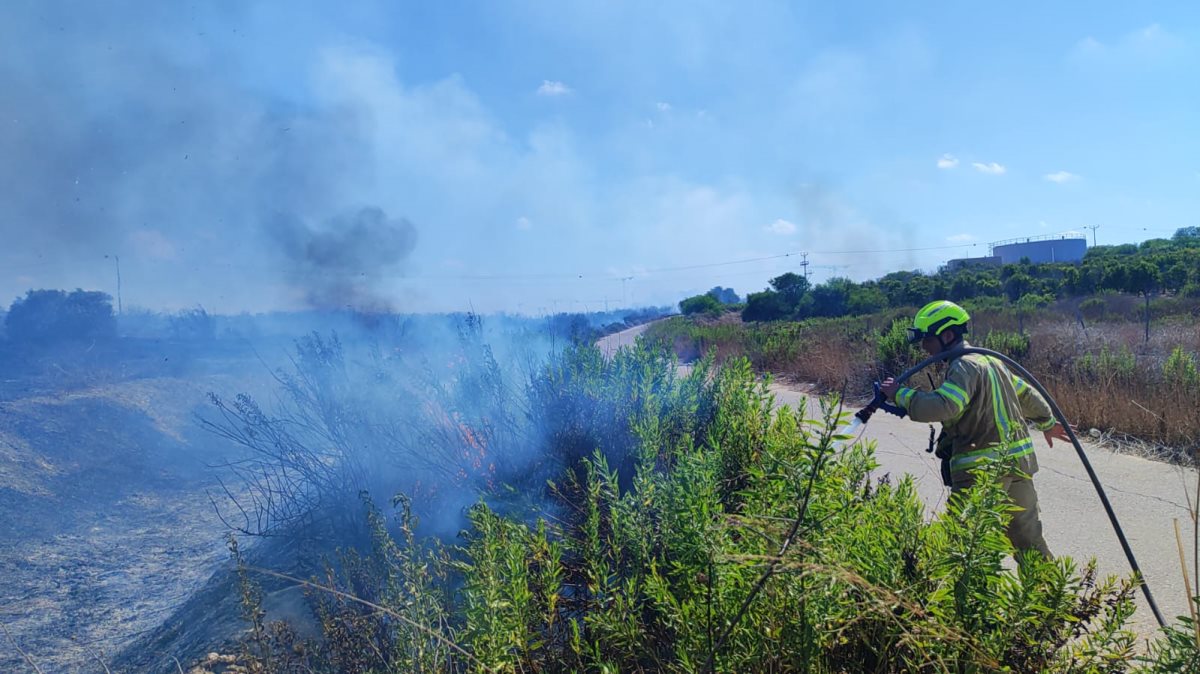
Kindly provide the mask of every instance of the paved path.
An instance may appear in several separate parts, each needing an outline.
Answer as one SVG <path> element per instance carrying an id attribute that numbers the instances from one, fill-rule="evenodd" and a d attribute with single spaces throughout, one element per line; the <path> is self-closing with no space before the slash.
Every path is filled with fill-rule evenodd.
<path id="1" fill-rule="evenodd" d="M 1196 470 L 1119 454 L 1084 442 L 1085 450 L 1105 489 L 1145 577 L 1164 616 L 1169 620 L 1188 611 L 1172 519 L 1179 518 L 1191 569 L 1191 523 L 1186 494 L 1196 492 Z M 1034 433 L 1040 467 L 1034 481 L 1039 494 L 1046 540 L 1054 553 L 1083 561 L 1095 556 L 1101 574 L 1126 575 L 1130 569 L 1102 506 L 1073 447 L 1063 442 L 1048 448 L 1039 433 Z M 912 474 L 930 513 L 943 510 L 949 490 L 942 486 L 936 459 L 924 451 L 928 441 L 928 426 L 878 412 L 864 430 L 862 438 L 876 440 L 880 474 Z M 812 417 L 819 412 L 814 398 L 796 387 L 778 383 L 771 385 L 777 404 L 806 408 Z M 1142 635 L 1152 635 L 1158 625 L 1139 591 L 1138 608 L 1131 625 Z M 600 346 L 608 352 L 630 343 L 648 326 L 640 326 L 602 339 Z"/>
<path id="2" fill-rule="evenodd" d="M 658 321 L 652 321 L 604 337 L 597 341 L 597 345 L 606 356 L 610 356 L 617 350 L 624 347 L 632 346 L 635 342 L 638 336 L 642 335 L 651 325 Z"/>

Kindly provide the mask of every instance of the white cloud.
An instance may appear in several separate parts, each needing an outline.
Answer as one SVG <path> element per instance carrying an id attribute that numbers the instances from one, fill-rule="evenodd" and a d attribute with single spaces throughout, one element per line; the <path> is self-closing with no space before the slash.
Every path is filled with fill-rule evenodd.
<path id="1" fill-rule="evenodd" d="M 665 113 L 672 111 L 672 106 L 666 102 L 656 102 L 656 107 L 660 112 Z"/>
<path id="2" fill-rule="evenodd" d="M 1117 66 L 1136 64 L 1144 65 L 1167 60 L 1183 50 L 1185 42 L 1158 24 L 1154 23 L 1126 34 L 1114 40 L 1107 42 L 1090 35 L 1076 43 L 1070 53 L 1070 58 L 1079 63 L 1096 63 Z"/>
<path id="3" fill-rule="evenodd" d="M 942 155 L 937 161 L 937 167 L 940 169 L 952 169 L 958 166 L 959 160 L 952 155 L 947 153 Z"/>
<path id="4" fill-rule="evenodd" d="M 547 96 L 561 96 L 571 93 L 572 89 L 562 82 L 558 81 L 544 80 L 537 90 L 538 95 Z"/>
<path id="5" fill-rule="evenodd" d="M 1079 180 L 1079 176 L 1070 172 L 1061 170 L 1056 172 L 1044 175 L 1044 178 L 1048 181 L 1058 183 L 1060 184 L 1077 180 Z"/>
<path id="6" fill-rule="evenodd" d="M 1006 173 L 1006 168 L 1004 165 L 994 162 L 973 162 L 972 165 L 976 170 L 982 173 L 993 175 L 1001 175 Z"/>
<path id="7" fill-rule="evenodd" d="M 795 233 L 797 228 L 796 224 L 784 219 L 777 219 L 765 228 L 766 230 L 772 233 L 783 236 L 791 235 Z"/>
<path id="8" fill-rule="evenodd" d="M 515 225 L 518 230 L 526 231 L 532 229 L 533 226 L 531 221 L 526 216 L 522 216 L 517 218 Z"/>
<path id="9" fill-rule="evenodd" d="M 954 243 L 965 243 L 977 240 L 977 238 L 973 235 L 965 233 L 961 233 L 947 237 L 947 241 Z"/>

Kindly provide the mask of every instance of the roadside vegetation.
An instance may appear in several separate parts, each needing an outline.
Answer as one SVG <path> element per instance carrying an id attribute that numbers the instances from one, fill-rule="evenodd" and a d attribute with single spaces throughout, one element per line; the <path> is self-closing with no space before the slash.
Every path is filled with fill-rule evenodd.
<path id="1" fill-rule="evenodd" d="M 466 450 L 483 451 L 484 463 L 512 464 L 504 443 L 465 445 L 500 415 L 514 437 L 525 437 L 536 460 L 514 480 L 473 480 L 459 485 L 476 493 L 455 535 L 425 522 L 411 493 L 361 493 L 352 508 L 366 535 L 360 546 L 325 555 L 317 571 L 287 581 L 304 585 L 320 634 L 303 637 L 295 626 L 266 620 L 259 585 L 282 578 L 256 567 L 234 543 L 246 631 L 235 660 L 249 672 L 742 672 L 1065 672 L 1184 671 L 1200 661 L 1190 622 L 1181 621 L 1146 651 L 1124 626 L 1133 610 L 1131 581 L 1097 577 L 1092 566 L 1063 558 L 1050 563 L 1029 559 L 1018 574 L 1001 563 L 1011 550 L 1003 532 L 1008 513 L 1001 488 L 987 475 L 969 497 L 929 521 L 910 478 L 878 474 L 871 443 L 842 448 L 836 430 L 846 418 L 835 399 L 826 398 L 819 418 L 805 419 L 789 408 L 775 410 L 765 384 L 745 358 L 730 358 L 718 369 L 710 356 L 680 375 L 672 352 L 645 341 L 606 360 L 592 345 L 569 346 L 530 374 L 522 395 L 495 401 L 525 413 L 455 417 Z M 479 366 L 463 366 L 477 384 L 505 376 L 483 360 Z M 352 397 L 323 397 L 334 410 Z M 486 384 L 471 391 L 512 389 Z"/>
<path id="2" fill-rule="evenodd" d="M 517 331 L 498 343 L 476 317 L 466 316 L 436 335 L 379 320 L 366 327 L 367 339 L 314 332 L 296 342 L 270 396 L 214 396 L 203 418 L 208 429 L 245 450 L 221 468 L 225 488 L 211 495 L 230 530 L 233 570 L 209 583 L 227 602 L 206 601 L 148 634 L 111 663 L 113 671 L 178 671 L 173 655 L 205 672 L 361 674 L 391 672 L 993 672 L 1178 672 L 1200 663 L 1193 622 L 1182 618 L 1148 646 L 1126 629 L 1136 588 L 1130 579 L 1098 578 L 1090 565 L 1066 559 L 1027 562 L 1019 573 L 1001 563 L 1011 551 L 1003 533 L 1008 511 L 1000 488 L 987 476 L 969 498 L 930 519 L 910 479 L 878 472 L 871 443 L 842 448 L 837 431 L 846 420 L 835 398 L 827 398 L 817 419 L 774 407 L 765 382 L 747 357 L 712 353 L 681 373 L 674 350 L 649 339 L 607 358 L 585 338 L 570 344 L 571 321 L 549 338 L 540 330 Z M 198 626 L 232 616 L 236 599 L 245 629 L 214 658 L 203 657 L 214 645 Z M 879 363 L 902 362 L 911 355 L 894 325 L 881 323 L 870 353 Z M 271 613 L 271 599 L 295 584 L 304 587 L 305 602 L 280 621 Z M 770 329 L 850 330 L 847 318 L 812 323 L 775 322 Z M 204 317 L 193 312 L 175 323 L 210 340 Z M 783 355 L 793 336 L 754 347 Z M 1169 369 L 1188 372 L 1178 357 Z"/>
<path id="3" fill-rule="evenodd" d="M 934 274 L 905 271 L 890 273 L 876 280 L 857 283 L 845 278 L 834 278 L 813 287 L 805 275 L 788 272 L 770 280 L 768 289 L 748 294 L 744 306 L 738 308 L 745 321 L 803 320 L 808 318 L 871 314 L 884 310 L 920 306 L 934 298 L 946 298 L 957 302 L 997 300 L 1030 311 L 1057 299 L 1085 298 L 1104 293 L 1121 293 L 1140 296 L 1151 316 L 1155 311 L 1153 305 L 1157 299 L 1160 313 L 1172 311 L 1167 297 L 1200 299 L 1200 227 L 1179 228 L 1171 239 L 1151 239 L 1138 244 L 1090 247 L 1081 263 L 1023 263 L 998 266 L 975 264 L 941 270 Z"/>
<path id="4" fill-rule="evenodd" d="M 1193 450 L 1200 435 L 1200 411 L 1188 402 L 1200 395 L 1200 335 L 1194 325 L 1200 314 L 1200 228 L 1183 228 L 1170 239 L 1157 239 L 1134 245 L 1092 247 L 1080 264 L 1020 264 L 943 270 L 933 275 L 902 271 L 860 284 L 837 278 L 811 288 L 804 276 L 789 272 L 771 280 L 769 290 L 750 294 L 744 306 L 731 305 L 654 325 L 647 335 L 665 342 L 685 361 L 714 350 L 718 362 L 744 355 L 758 369 L 830 390 L 866 394 L 871 380 L 902 371 L 920 355 L 903 343 L 903 324 L 926 302 L 943 297 L 962 303 L 974 316 L 969 342 L 1015 356 L 1046 385 L 1074 422 L 1126 440 L 1138 439 L 1168 453 Z"/>
<path id="5" fill-rule="evenodd" d="M 1200 410 L 1190 403 L 1200 395 L 1197 355 L 1200 351 L 1200 338 L 1191 313 L 1154 319 L 1150 342 L 1144 341 L 1142 326 L 1126 318 L 1122 308 L 1137 303 L 1133 298 L 1111 295 L 1088 307 L 1113 307 L 1102 320 L 1078 320 L 1069 304 L 1057 304 L 1027 313 L 1013 307 L 987 307 L 965 302 L 974 319 L 969 342 L 1015 357 L 1049 389 L 1073 423 L 1127 441 L 1139 440 L 1167 458 L 1193 449 L 1200 434 Z M 904 330 L 915 307 L 863 316 L 764 323 L 743 323 L 734 316 L 717 321 L 697 321 L 679 316 L 656 324 L 647 331 L 647 338 L 665 342 L 686 362 L 712 350 L 719 362 L 745 356 L 759 370 L 828 391 L 846 390 L 852 396 L 869 395 L 871 381 L 898 373 L 920 360 L 921 354 L 906 344 Z"/>

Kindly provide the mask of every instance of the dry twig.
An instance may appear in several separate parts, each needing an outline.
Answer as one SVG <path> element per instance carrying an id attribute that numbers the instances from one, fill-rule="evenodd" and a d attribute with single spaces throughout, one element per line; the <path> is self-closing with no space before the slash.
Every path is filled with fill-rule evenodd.
<path id="1" fill-rule="evenodd" d="M 1192 620 L 1195 633 L 1197 648 L 1200 648 L 1200 621 L 1197 621 L 1196 607 L 1192 590 L 1186 558 L 1178 519 L 1173 517 L 1174 529 L 1185 589 L 1189 612 Z"/>
<path id="2" fill-rule="evenodd" d="M 9 631 L 6 625 L 0 622 L 0 628 L 2 628 L 6 636 L 16 650 L 37 674 L 44 674 L 38 666 L 26 652 L 21 648 L 19 644 Z"/>

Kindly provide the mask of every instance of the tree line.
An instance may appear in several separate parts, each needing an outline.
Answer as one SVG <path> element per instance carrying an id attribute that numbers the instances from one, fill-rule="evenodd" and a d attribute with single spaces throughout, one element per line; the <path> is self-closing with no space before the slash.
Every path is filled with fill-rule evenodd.
<path id="1" fill-rule="evenodd" d="M 1141 243 L 1090 247 L 1080 263 L 1032 263 L 1027 260 L 1000 266 L 971 265 L 955 268 L 944 267 L 931 275 L 918 271 L 899 271 L 860 283 L 839 276 L 813 286 L 805 276 L 790 271 L 769 280 L 769 288 L 748 294 L 740 312 L 744 321 L 800 320 L 807 318 L 865 314 L 893 308 L 920 306 L 939 297 L 959 302 L 977 300 L 1011 303 L 1020 306 L 1038 306 L 1057 299 L 1088 296 L 1106 292 L 1135 294 L 1147 298 L 1164 293 L 1189 297 L 1200 297 L 1200 226 L 1179 228 L 1171 238 L 1150 239 Z M 711 292 L 683 300 L 679 305 L 684 314 L 712 313 L 726 309 Z"/>

